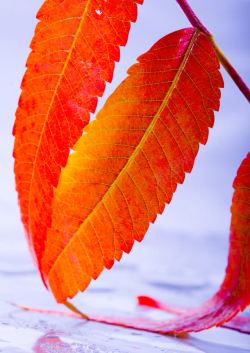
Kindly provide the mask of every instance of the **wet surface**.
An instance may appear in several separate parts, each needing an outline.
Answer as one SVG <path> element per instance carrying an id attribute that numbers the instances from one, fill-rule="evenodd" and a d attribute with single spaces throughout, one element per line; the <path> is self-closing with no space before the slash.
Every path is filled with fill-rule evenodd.
<path id="1" fill-rule="evenodd" d="M 1 289 L 0 298 L 0 353 L 81 353 L 134 353 L 138 352 L 149 353 L 167 352 L 172 353 L 243 353 L 250 352 L 250 336 L 224 328 L 214 328 L 201 333 L 191 334 L 184 338 L 179 338 L 159 335 L 92 322 L 86 322 L 78 319 L 50 314 L 25 311 L 15 307 L 10 302 L 31 307 L 66 311 L 65 307 L 56 304 L 52 296 L 43 286 L 38 275 L 34 269 L 24 242 L 20 239 L 14 237 L 16 252 L 10 246 L 10 239 L 3 241 L 0 252 L 0 285 Z M 187 307 L 194 306 L 206 299 L 216 288 L 222 277 L 226 259 L 227 245 L 227 238 L 211 236 L 200 238 L 177 234 L 173 234 L 169 237 L 161 237 L 161 247 L 159 241 L 162 231 L 156 226 L 153 231 L 158 235 L 153 235 L 151 229 L 143 244 L 137 244 L 129 257 L 125 255 L 121 263 L 115 265 L 112 271 L 105 271 L 98 281 L 92 283 L 87 291 L 78 295 L 74 302 L 83 312 L 114 315 L 135 315 L 156 320 L 170 317 L 170 315 L 155 310 L 137 307 L 135 299 L 136 295 L 141 294 L 151 295 L 172 305 Z M 9 261 L 8 250 L 15 259 L 15 265 Z"/>

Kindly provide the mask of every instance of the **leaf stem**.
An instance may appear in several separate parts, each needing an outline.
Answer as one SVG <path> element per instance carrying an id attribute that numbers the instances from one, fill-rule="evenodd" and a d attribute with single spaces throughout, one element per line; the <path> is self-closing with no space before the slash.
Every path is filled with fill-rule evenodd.
<path id="1" fill-rule="evenodd" d="M 228 73 L 232 79 L 246 98 L 250 103 L 250 90 L 246 84 L 236 70 L 232 65 L 218 46 L 214 40 L 214 39 L 215 38 L 211 37 L 213 44 L 219 59 L 224 68 Z"/>
<path id="2" fill-rule="evenodd" d="M 88 320 L 89 320 L 89 317 L 85 314 L 83 313 L 78 309 L 71 303 L 67 301 L 63 303 L 67 308 L 75 313 L 79 314 L 83 319 Z"/>
<path id="3" fill-rule="evenodd" d="M 210 37 L 218 57 L 222 65 L 239 89 L 243 94 L 248 101 L 250 102 L 250 90 L 247 85 L 239 74 L 233 66 L 229 61 L 216 43 L 211 33 L 210 32 L 203 24 L 194 12 L 190 6 L 187 0 L 176 0 L 193 27 L 197 27 L 198 28 L 204 33 Z"/>
<path id="4" fill-rule="evenodd" d="M 209 36 L 211 36 L 211 34 L 208 30 L 202 23 L 196 15 L 186 0 L 176 0 L 179 5 L 182 9 L 188 19 L 194 28 L 195 27 L 196 27 L 200 29 L 201 31 Z"/>

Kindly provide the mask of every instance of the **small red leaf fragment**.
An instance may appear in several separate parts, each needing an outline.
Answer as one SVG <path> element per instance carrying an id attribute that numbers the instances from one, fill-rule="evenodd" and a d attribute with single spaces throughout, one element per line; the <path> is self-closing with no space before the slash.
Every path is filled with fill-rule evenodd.
<path id="1" fill-rule="evenodd" d="M 138 305 L 145 306 L 157 309 L 170 313 L 178 315 L 186 312 L 186 310 L 171 306 L 165 304 L 151 297 L 147 296 L 139 296 L 137 297 Z"/>

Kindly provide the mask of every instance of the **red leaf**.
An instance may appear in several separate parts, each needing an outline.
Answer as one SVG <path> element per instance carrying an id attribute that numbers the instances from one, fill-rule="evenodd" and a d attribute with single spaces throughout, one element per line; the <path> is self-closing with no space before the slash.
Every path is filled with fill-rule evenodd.
<path id="1" fill-rule="evenodd" d="M 219 63 L 209 38 L 198 30 L 190 28 L 178 31 L 161 39 L 145 54 L 139 57 L 139 62 L 129 69 L 129 76 L 110 97 L 96 119 L 86 128 L 85 133 L 76 144 L 65 168 L 63 169 L 53 202 L 52 224 L 49 230 L 43 261 L 43 271 L 58 302 L 64 302 L 67 297 L 73 297 L 78 291 L 86 288 L 92 278 L 96 279 L 104 267 L 111 268 L 115 259 L 120 260 L 123 251 L 130 252 L 135 240 L 142 241 L 151 221 L 155 221 L 157 214 L 162 213 L 166 203 L 170 202 L 178 183 L 182 183 L 186 172 L 191 172 L 200 143 L 206 144 L 209 129 L 214 123 L 214 110 L 219 108 L 220 88 L 223 84 L 219 69 Z"/>
<path id="2" fill-rule="evenodd" d="M 134 328 L 149 331 L 158 332 L 156 329 L 156 322 L 152 320 L 148 319 L 143 319 L 138 317 L 128 320 L 127 318 L 119 319 L 110 318 L 104 317 L 91 316 L 87 318 L 93 321 L 100 322 Z M 222 326 L 239 332 L 250 334 L 250 317 L 242 314 L 239 314 L 230 321 L 223 324 Z M 155 308 L 171 313 L 179 315 L 180 314 L 186 312 L 186 310 L 171 307 L 164 304 L 150 297 L 140 296 L 138 300 L 139 305 L 143 305 Z M 67 312 L 54 310 L 41 309 L 18 305 L 13 303 L 10 303 L 14 306 L 21 310 L 28 311 L 35 313 L 39 313 L 53 315 L 57 315 L 61 316 L 77 318 L 82 320 L 84 318 L 81 314 L 74 311 Z"/>
<path id="3" fill-rule="evenodd" d="M 15 145 L 14 149 L 16 184 L 23 221 L 31 250 L 34 254 L 39 267 L 44 248 L 46 233 L 51 221 L 51 204 L 53 196 L 53 188 L 57 186 L 61 168 L 65 166 L 70 149 L 81 135 L 83 127 L 89 122 L 90 113 L 95 111 L 98 96 L 102 96 L 105 86 L 105 81 L 111 82 L 114 69 L 114 62 L 119 60 L 119 46 L 126 44 L 130 26 L 130 21 L 135 21 L 137 16 L 137 3 L 142 3 L 142 0 L 65 0 L 46 0 L 36 16 L 39 20 L 31 46 L 32 50 L 27 61 L 27 70 L 22 82 L 22 92 L 16 114 L 16 120 L 13 132 L 15 136 Z"/>
<path id="4" fill-rule="evenodd" d="M 138 305 L 149 307 L 160 310 L 177 315 L 183 314 L 187 313 L 190 309 L 183 309 L 167 305 L 166 304 L 155 299 L 151 297 L 145 296 L 139 296 L 137 297 L 138 303 Z M 222 326 L 230 329 L 245 333 L 249 333 L 250 335 L 250 316 L 244 316 L 240 314 L 238 314 L 238 315 L 228 322 L 224 323 Z"/>
<path id="5" fill-rule="evenodd" d="M 235 190 L 234 192 L 231 211 L 232 212 L 229 255 L 225 278 L 218 291 L 215 295 L 201 306 L 195 309 L 186 310 L 168 307 L 168 306 L 150 297 L 139 297 L 139 303 L 145 305 L 178 314 L 177 318 L 160 323 L 151 321 L 145 325 L 137 317 L 133 324 L 133 319 L 121 318 L 116 319 L 112 318 L 107 318 L 107 323 L 111 323 L 123 326 L 165 334 L 181 334 L 189 332 L 195 332 L 210 328 L 210 327 L 223 325 L 244 332 L 249 332 L 249 318 L 240 317 L 234 319 L 231 323 L 225 324 L 225 322 L 230 321 L 236 314 L 245 309 L 250 302 L 250 152 L 241 164 L 233 184 Z M 105 317 L 100 320 L 105 323 Z"/>

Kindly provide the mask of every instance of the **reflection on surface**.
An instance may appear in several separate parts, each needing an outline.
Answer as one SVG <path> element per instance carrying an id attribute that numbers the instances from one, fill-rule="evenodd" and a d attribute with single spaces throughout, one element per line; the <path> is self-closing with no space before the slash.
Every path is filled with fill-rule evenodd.
<path id="1" fill-rule="evenodd" d="M 36 353 L 73 353 L 70 344 L 63 342 L 55 332 L 52 331 L 48 333 L 39 338 L 33 347 L 33 351 Z"/>

